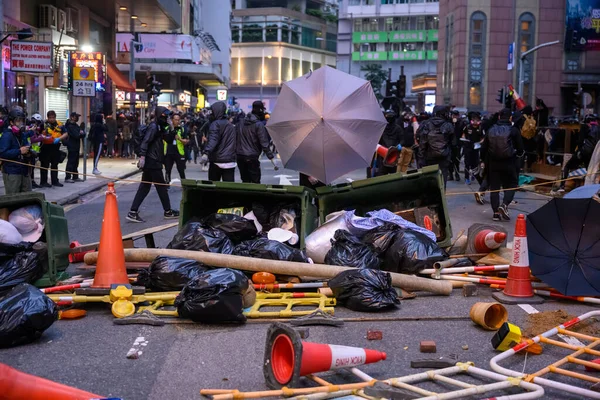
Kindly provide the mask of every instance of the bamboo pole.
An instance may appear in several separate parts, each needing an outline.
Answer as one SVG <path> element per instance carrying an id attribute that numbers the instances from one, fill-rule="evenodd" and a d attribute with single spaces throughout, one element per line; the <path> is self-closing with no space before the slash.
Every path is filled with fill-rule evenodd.
<path id="1" fill-rule="evenodd" d="M 307 276 L 323 278 L 332 278 L 341 272 L 355 269 L 348 267 L 282 261 L 236 256 L 216 253 L 167 249 L 125 249 L 125 261 L 152 262 L 157 256 L 168 256 L 184 258 L 199 261 L 206 265 L 258 272 L 264 271 L 276 274 L 299 276 Z M 425 291 L 442 295 L 450 295 L 452 291 L 452 283 L 390 272 L 393 286 L 402 288 L 409 291 Z M 84 260 L 86 264 L 91 265 L 97 263 L 98 252 L 86 253 Z"/>

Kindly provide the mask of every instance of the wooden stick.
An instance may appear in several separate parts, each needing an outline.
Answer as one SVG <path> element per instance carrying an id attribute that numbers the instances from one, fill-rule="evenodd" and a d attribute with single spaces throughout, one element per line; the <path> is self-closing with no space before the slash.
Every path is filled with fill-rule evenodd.
<path id="1" fill-rule="evenodd" d="M 332 385 L 306 388 L 287 388 L 280 390 L 259 391 L 253 392 L 244 392 L 216 395 L 212 398 L 215 400 L 222 400 L 245 399 L 271 397 L 278 397 L 282 396 L 289 397 L 293 395 L 298 395 L 318 393 L 323 393 L 332 392 L 334 388 L 336 391 L 360 389 L 373 385 L 375 381 L 363 382 L 351 384 Z M 201 389 L 200 394 L 205 395 L 207 391 Z"/>
<path id="2" fill-rule="evenodd" d="M 454 259 L 457 258 L 481 258 L 486 256 L 490 254 L 488 253 L 476 253 L 474 254 L 466 254 L 456 255 L 452 255 L 448 258 Z"/>
<path id="3" fill-rule="evenodd" d="M 338 266 L 292 262 L 245 257 L 215 253 L 167 249 L 125 249 L 125 261 L 152 262 L 157 256 L 166 256 L 177 257 L 199 261 L 209 266 L 230 268 L 239 270 L 259 272 L 263 271 L 278 274 L 298 276 L 307 276 L 323 278 L 332 278 L 341 272 L 348 270 L 354 270 L 354 268 Z M 450 295 L 452 291 L 452 284 L 448 282 L 390 272 L 393 286 L 402 288 L 411 291 L 425 291 L 442 295 Z M 84 260 L 86 264 L 96 264 L 98 256 L 98 252 L 86 253 Z"/>
<path id="4" fill-rule="evenodd" d="M 446 251 L 448 252 L 452 251 L 451 250 L 457 242 L 463 235 L 465 231 L 463 228 L 458 234 L 456 238 L 451 244 L 450 246 L 446 248 Z"/>
<path id="5" fill-rule="evenodd" d="M 417 316 L 413 317 L 384 317 L 380 318 L 374 317 L 344 318 L 338 318 L 345 322 L 387 322 L 410 321 L 463 321 L 470 320 L 470 316 L 456 316 L 422 317 Z M 248 319 L 246 323 L 257 324 L 279 322 L 290 322 L 291 318 L 259 318 L 255 319 Z M 163 321 L 167 324 L 197 324 L 190 320 L 175 318 L 164 318 Z"/>

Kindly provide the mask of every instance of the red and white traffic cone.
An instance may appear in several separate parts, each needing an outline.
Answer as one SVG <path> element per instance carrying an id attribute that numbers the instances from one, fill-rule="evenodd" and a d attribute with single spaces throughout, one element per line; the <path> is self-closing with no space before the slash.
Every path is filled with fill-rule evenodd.
<path id="1" fill-rule="evenodd" d="M 285 386 L 292 387 L 297 387 L 300 376 L 336 369 L 354 367 L 360 365 L 378 362 L 386 359 L 386 353 L 375 350 L 344 346 L 305 342 L 301 341 L 300 335 L 293 329 L 283 324 L 275 323 L 268 329 L 263 371 L 266 382 L 270 388 L 277 389 Z"/>
<path id="2" fill-rule="evenodd" d="M 384 166 L 389 167 L 395 167 L 397 164 L 399 156 L 399 152 L 396 147 L 392 147 L 386 148 L 378 144 L 376 150 L 377 155 L 383 158 L 383 162 Z"/>
<path id="3" fill-rule="evenodd" d="M 474 245 L 477 253 L 489 253 L 494 250 L 500 247 L 503 243 L 507 237 L 506 233 L 494 231 L 489 229 L 478 232 L 475 238 Z"/>
<path id="4" fill-rule="evenodd" d="M 509 89 L 512 94 L 513 100 L 515 101 L 515 105 L 516 109 L 520 111 L 521 110 L 526 106 L 526 104 L 519 94 L 514 88 L 513 86 L 509 84 L 508 87 Z"/>
<path id="5" fill-rule="evenodd" d="M 541 297 L 534 295 L 530 275 L 527 238 L 526 233 L 526 223 L 524 214 L 519 214 L 516 223 L 515 233 L 513 243 L 513 254 L 504 290 L 493 294 L 493 296 L 497 301 L 507 304 L 517 304 L 521 303 L 530 304 L 538 304 L 544 301 Z"/>

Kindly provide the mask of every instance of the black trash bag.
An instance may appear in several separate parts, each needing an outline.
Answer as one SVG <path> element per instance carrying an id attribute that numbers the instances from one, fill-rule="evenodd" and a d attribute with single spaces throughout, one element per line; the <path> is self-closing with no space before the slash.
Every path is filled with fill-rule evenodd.
<path id="1" fill-rule="evenodd" d="M 257 234 L 257 230 L 254 221 L 232 214 L 224 214 L 214 213 L 202 219 L 202 224 L 205 226 L 221 230 L 225 233 L 234 244 L 237 244 L 243 241 L 255 238 Z"/>
<path id="2" fill-rule="evenodd" d="M 21 283 L 32 283 L 41 278 L 48 268 L 47 259 L 47 247 L 43 247 L 41 243 L 39 244 L 21 242 L 21 244 L 12 245 L 0 243 L 0 296 L 13 287 Z M 34 247 L 40 250 L 34 250 Z"/>
<path id="3" fill-rule="evenodd" d="M 9 290 L 4 297 L 0 298 L 0 348 L 10 347 L 32 342 L 40 337 L 44 331 L 50 327 L 58 317 L 58 309 L 54 302 L 37 288 L 27 283 L 22 283 Z"/>
<path id="4" fill-rule="evenodd" d="M 325 258 L 325 263 L 329 265 L 347 266 L 357 268 L 362 268 L 379 269 L 381 262 L 369 245 L 363 243 L 356 237 L 347 231 L 339 229 L 335 232 L 334 237 L 331 241 L 332 245 Z"/>
<path id="5" fill-rule="evenodd" d="M 425 235 L 416 231 L 408 229 L 401 229 L 396 232 L 392 245 L 385 252 L 382 269 L 386 271 L 411 274 L 416 273 L 426 268 L 433 268 L 433 264 L 437 261 L 441 261 L 448 258 L 448 254 L 442 249 L 435 242 Z"/>
<path id="6" fill-rule="evenodd" d="M 401 304 L 397 294 L 392 285 L 391 275 L 386 272 L 366 268 L 364 269 L 346 270 L 337 275 L 327 283 L 332 290 L 335 298 L 346 307 L 355 311 L 378 311 L 396 307 Z"/>
<path id="7" fill-rule="evenodd" d="M 175 303 L 180 317 L 189 318 L 196 322 L 207 323 L 236 322 L 240 323 L 245 322 L 246 318 L 243 314 L 243 296 L 248 289 L 249 283 L 247 278 L 241 271 L 225 268 L 207 270 L 187 284 L 176 298 Z"/>
<path id="8" fill-rule="evenodd" d="M 185 224 L 176 234 L 171 242 L 167 246 L 168 249 L 174 249 L 200 251 L 204 251 L 216 253 L 231 254 L 233 250 L 233 244 L 226 234 L 220 230 L 208 227 L 204 227 L 200 222 L 194 221 L 190 221 Z"/>
<path id="9" fill-rule="evenodd" d="M 381 255 L 385 253 L 389 247 L 393 244 L 395 238 L 395 234 L 402 229 L 397 225 L 389 223 L 370 230 L 365 233 L 362 238 L 362 242 L 371 246 L 377 254 Z"/>
<path id="10" fill-rule="evenodd" d="M 270 215 L 271 211 L 270 208 L 261 203 L 254 202 L 252 205 L 252 210 L 259 223 L 263 226 L 263 230 L 270 230 Z"/>
<path id="11" fill-rule="evenodd" d="M 157 291 L 175 291 L 180 290 L 194 278 L 209 270 L 203 264 L 197 261 L 175 257 L 159 256 L 153 261 L 148 269 L 141 270 L 135 284 Z"/>
<path id="12" fill-rule="evenodd" d="M 305 252 L 282 243 L 262 237 L 257 239 L 243 242 L 236 246 L 233 252 L 234 255 L 266 259 L 298 262 L 307 263 L 309 262 Z"/>

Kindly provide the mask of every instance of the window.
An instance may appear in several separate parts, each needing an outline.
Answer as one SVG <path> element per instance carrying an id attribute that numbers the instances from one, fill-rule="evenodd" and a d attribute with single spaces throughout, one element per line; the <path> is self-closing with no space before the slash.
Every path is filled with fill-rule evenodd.
<path id="1" fill-rule="evenodd" d="M 483 99 L 484 95 L 483 88 L 485 51 L 486 17 L 484 13 L 478 11 L 473 13 L 471 17 L 469 42 L 470 60 L 468 67 L 469 71 L 468 79 L 469 107 L 471 109 L 479 110 L 483 109 Z"/>
<path id="2" fill-rule="evenodd" d="M 378 20 L 374 18 L 372 19 L 370 19 L 368 24 L 369 28 L 369 31 L 377 31 L 379 30 L 378 25 Z"/>
<path id="3" fill-rule="evenodd" d="M 418 18 L 417 16 L 416 29 L 419 30 L 424 30 L 425 28 L 425 17 L 423 16 L 419 16 Z"/>
<path id="4" fill-rule="evenodd" d="M 535 28 L 535 17 L 530 13 L 523 13 L 519 18 L 518 54 L 517 55 L 517 74 L 521 69 L 520 63 L 521 61 L 521 54 L 534 46 Z M 520 95 L 526 103 L 531 104 L 532 100 L 532 85 L 533 79 L 532 74 L 534 70 L 533 67 L 533 55 L 529 54 L 523 61 L 522 75 L 519 79 L 522 81 L 523 93 L 519 93 Z"/>
<path id="5" fill-rule="evenodd" d="M 354 26 L 353 31 L 356 32 L 362 32 L 362 19 L 355 19 L 354 22 Z"/>

